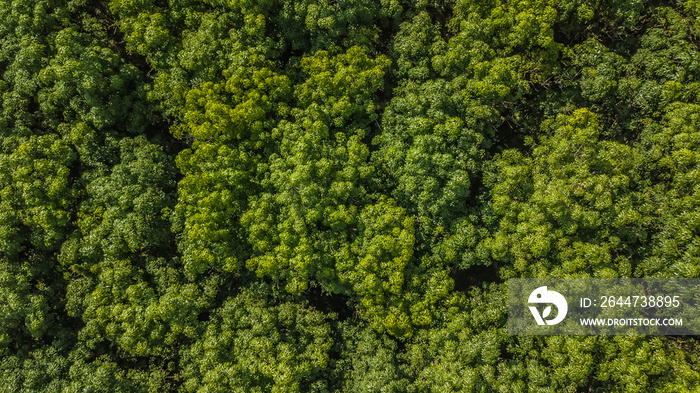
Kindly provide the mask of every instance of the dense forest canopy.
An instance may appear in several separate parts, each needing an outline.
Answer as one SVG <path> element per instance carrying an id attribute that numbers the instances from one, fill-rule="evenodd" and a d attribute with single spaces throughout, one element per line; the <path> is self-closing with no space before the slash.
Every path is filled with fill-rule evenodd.
<path id="1" fill-rule="evenodd" d="M 700 277 L 700 1 L 550 0 L 378 0 L 0 0 L 0 391 L 5 392 L 573 392 L 688 392 L 700 387 L 700 342 L 689 336 L 508 336 L 506 279 L 521 277 Z"/>

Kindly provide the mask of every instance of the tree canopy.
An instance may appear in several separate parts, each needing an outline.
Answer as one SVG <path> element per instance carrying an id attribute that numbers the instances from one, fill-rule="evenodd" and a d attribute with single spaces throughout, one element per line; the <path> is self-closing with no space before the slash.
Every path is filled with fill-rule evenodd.
<path id="1" fill-rule="evenodd" d="M 506 279 L 537 277 L 700 277 L 700 1 L 675 1 L 351 0 L 236 1 L 206 0 L 7 0 L 0 2 L 0 392 L 463 392 L 692 391 L 700 385 L 700 347 L 696 338 L 683 336 L 508 336 Z"/>

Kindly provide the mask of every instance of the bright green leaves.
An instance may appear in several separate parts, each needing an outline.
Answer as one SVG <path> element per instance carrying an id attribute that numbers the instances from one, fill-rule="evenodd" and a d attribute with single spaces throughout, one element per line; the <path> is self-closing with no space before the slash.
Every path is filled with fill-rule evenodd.
<path id="1" fill-rule="evenodd" d="M 597 380 L 604 386 L 608 385 L 611 389 L 615 386 L 624 391 L 641 392 L 653 390 L 674 391 L 680 392 L 697 382 L 700 377 L 697 371 L 688 366 L 685 356 L 676 345 L 670 346 L 666 344 L 659 338 L 648 339 L 641 337 L 616 337 L 611 339 L 599 338 L 600 349 Z"/>
<path id="2" fill-rule="evenodd" d="M 68 6 L 50 1 L 41 1 L 25 7 L 12 6 L 7 16 L 8 25 L 15 25 L 3 35 L 0 52 L 2 79 L 1 85 L 2 119 L 0 128 L 5 136 L 10 128 L 14 135 L 25 135 L 58 132 L 67 133 L 73 122 L 84 122 L 98 129 L 112 128 L 134 132 L 142 132 L 146 123 L 146 113 L 143 105 L 144 91 L 143 79 L 134 66 L 129 65 L 117 55 L 114 44 L 110 44 L 100 20 L 96 19 L 90 12 L 100 13 L 100 10 L 88 9 L 80 4 Z M 122 113 L 132 113 L 126 119 Z"/>
<path id="3" fill-rule="evenodd" d="M 214 141 L 224 143 L 236 142 L 251 148 L 263 148 L 264 146 L 255 143 L 265 142 L 269 136 L 270 130 L 276 123 L 269 115 L 280 113 L 284 114 L 286 106 L 283 102 L 291 92 L 289 80 L 284 76 L 277 74 L 266 66 L 272 65 L 261 60 L 253 63 L 262 63 L 260 68 L 244 64 L 223 73 L 226 79 L 224 83 L 216 84 L 209 82 L 189 91 L 186 96 L 186 105 L 183 111 L 183 117 L 188 131 L 196 141 Z"/>
<path id="4" fill-rule="evenodd" d="M 178 155 L 177 165 L 185 176 L 179 183 L 179 202 L 175 210 L 175 231 L 184 233 L 179 245 L 188 274 L 200 274 L 211 267 L 231 271 L 241 267 L 249 252 L 239 220 L 248 205 L 248 198 L 256 191 L 259 172 L 265 169 L 264 157 L 271 151 L 271 130 L 278 122 L 277 118 L 288 111 L 285 102 L 289 93 L 289 82 L 286 77 L 276 74 L 268 68 L 241 67 L 225 72 L 227 79 L 223 84 L 208 83 L 187 93 L 187 104 L 183 112 L 185 123 L 179 126 L 179 132 L 189 132 L 195 141 L 191 150 L 185 150 Z"/>
<path id="5" fill-rule="evenodd" d="M 700 51 L 693 43 L 695 39 L 690 27 L 691 21 L 685 18 L 674 10 L 667 8 L 659 8 L 651 18 L 662 28 L 653 28 L 641 38 L 639 50 L 632 56 L 631 62 L 643 83 L 638 89 L 631 88 L 628 94 L 633 95 L 634 101 L 642 112 L 647 116 L 652 115 L 658 119 L 666 112 L 666 106 L 676 101 L 697 102 L 700 83 L 697 79 L 697 74 L 700 70 Z"/>
<path id="6" fill-rule="evenodd" d="M 131 355 L 142 356 L 160 356 L 173 355 L 170 347 L 180 340 L 196 337 L 199 332 L 197 317 L 203 308 L 208 306 L 211 299 L 193 284 L 180 285 L 174 282 L 178 273 L 169 268 L 164 261 L 153 258 L 140 265 L 127 260 L 107 261 L 101 264 L 102 270 L 94 280 L 98 283 L 88 295 L 78 292 L 74 285 L 69 286 L 69 295 L 74 296 L 85 296 L 83 300 L 85 309 L 82 314 L 85 324 L 78 337 L 93 349 L 105 340 L 117 344 L 122 350 Z M 149 285 L 149 280 L 161 281 L 160 285 L 154 286 Z"/>
<path id="7" fill-rule="evenodd" d="M 583 30 L 592 31 L 601 31 L 611 35 L 615 34 L 617 39 L 630 38 L 631 32 L 646 21 L 642 20 L 649 7 L 644 1 L 638 0 L 631 1 L 615 0 L 610 0 L 603 2 L 598 2 L 585 0 L 562 1 L 557 4 L 557 20 L 559 27 L 566 38 L 565 42 L 571 40 L 575 34 Z"/>
<path id="8" fill-rule="evenodd" d="M 454 306 L 445 324 L 437 328 L 423 330 L 412 338 L 406 353 L 399 356 L 415 390 L 431 392 L 451 391 L 456 392 L 491 391 L 516 392 L 538 391 L 547 392 L 575 391 L 593 386 L 604 391 L 685 391 L 696 383 L 700 375 L 691 365 L 695 344 L 658 338 L 619 336 L 608 337 L 602 336 L 575 337 L 569 336 L 508 336 L 504 330 L 507 317 L 506 285 L 490 285 L 481 290 L 472 290 Z"/>
<path id="9" fill-rule="evenodd" d="M 551 5 L 539 1 L 522 10 L 522 4 L 500 3 L 485 6 L 465 2 L 455 5 L 454 15 L 448 23 L 455 35 L 447 41 L 441 37 L 438 21 L 432 21 L 428 12 L 419 12 L 412 20 L 401 25 L 401 30 L 395 39 L 393 51 L 401 76 L 409 76 L 400 83 L 383 115 L 383 132 L 374 139 L 380 149 L 374 158 L 390 174 L 392 193 L 399 204 L 418 217 L 418 249 L 439 265 L 458 265 L 463 268 L 486 262 L 486 254 L 478 247 L 479 239 L 486 234 L 479 226 L 478 200 L 474 194 L 480 182 L 481 163 L 501 126 L 506 122 L 512 127 L 521 120 L 521 103 L 533 84 L 548 78 L 558 57 L 559 45 L 552 40 L 552 28 L 555 12 Z"/>
<path id="10" fill-rule="evenodd" d="M 698 269 L 700 259 L 700 188 L 700 134 L 698 130 L 700 123 L 700 109 L 699 105 L 678 103 L 671 106 L 662 123 L 650 125 L 643 134 L 642 140 L 646 149 L 643 157 L 644 173 L 649 180 L 645 192 L 645 207 L 647 212 L 653 219 L 651 254 L 638 266 L 637 275 L 655 275 L 659 274 L 684 277 L 697 277 L 700 273 Z"/>
<path id="11" fill-rule="evenodd" d="M 201 340 L 194 344 L 186 356 L 187 362 L 184 387 L 187 391 L 210 392 L 295 392 L 322 391 L 327 382 L 321 380 L 323 369 L 328 366 L 330 349 L 333 343 L 328 317 L 320 312 L 297 303 L 276 301 L 265 288 L 246 289 L 234 298 L 229 299 L 217 310 Z"/>
<path id="12" fill-rule="evenodd" d="M 114 0 L 109 2 L 109 7 L 114 14 L 119 16 L 118 22 L 121 30 L 125 35 L 128 50 L 132 50 L 145 57 L 154 65 L 163 66 L 167 59 L 170 51 L 179 46 L 169 29 L 174 29 L 177 19 L 173 20 L 169 19 L 167 11 L 156 5 L 157 1 L 147 0 Z"/>
<path id="13" fill-rule="evenodd" d="M 623 391 L 640 392 L 661 390 L 666 391 L 684 391 L 698 379 L 698 372 L 687 365 L 682 352 L 677 345 L 667 345 L 659 338 L 632 337 L 617 336 L 613 337 L 548 337 L 542 340 L 518 339 L 522 351 L 518 350 L 516 357 L 522 365 L 528 379 L 533 380 L 533 384 L 545 387 L 554 387 L 556 392 L 566 389 L 573 389 L 592 384 L 605 391 Z M 543 360 L 551 365 L 551 372 L 547 372 L 535 359 L 534 351 L 538 351 Z"/>
<path id="14" fill-rule="evenodd" d="M 336 2 L 329 0 L 303 0 L 283 3 L 281 11 L 278 15 L 272 17 L 272 23 L 278 27 L 275 33 L 280 36 L 280 40 L 288 50 L 310 53 L 335 47 L 347 48 L 358 46 L 373 50 L 377 44 L 382 27 L 386 27 L 389 23 L 389 19 L 397 15 L 401 8 L 394 2 L 384 1 L 380 2 L 364 0 L 343 0 Z"/>
<path id="15" fill-rule="evenodd" d="M 302 116 L 320 120 L 329 125 L 351 127 L 366 127 L 368 123 L 376 119 L 375 110 L 374 95 L 383 88 L 385 70 L 390 64 L 389 60 L 383 56 L 371 59 L 361 47 L 353 46 L 344 53 L 333 56 L 328 52 L 320 51 L 301 60 L 302 70 L 310 76 L 304 83 L 300 85 L 296 93 L 301 111 L 296 116 L 298 121 Z M 359 132 L 351 129 L 353 133 Z"/>
<path id="16" fill-rule="evenodd" d="M 368 192 L 370 177 L 374 172 L 364 140 L 371 123 L 377 119 L 372 95 L 382 88 L 383 69 L 389 64 L 385 58 L 370 59 L 360 48 L 353 47 L 345 53 L 333 56 L 323 51 L 302 60 L 301 65 L 309 77 L 296 89 L 297 107 L 291 110 L 295 121 L 283 121 L 274 132 L 281 134 L 279 153 L 270 157 L 270 174 L 262 183 L 266 191 L 254 198 L 242 219 L 243 225 L 248 229 L 255 254 L 245 265 L 260 276 L 266 275 L 286 281 L 286 290 L 299 295 L 318 282 L 326 291 L 356 295 L 368 319 L 376 328 L 400 335 L 410 335 L 412 325 L 430 323 L 430 309 L 436 301 L 431 296 L 423 299 L 404 293 L 412 278 L 407 277 L 414 248 L 413 221 L 391 200 L 381 196 L 376 203 Z M 413 317 L 411 306 L 428 313 Z"/>
<path id="17" fill-rule="evenodd" d="M 88 351 L 79 341 L 78 334 L 83 322 L 94 324 L 93 315 L 83 315 L 83 311 L 100 307 L 122 314 L 123 308 L 115 307 L 114 290 L 126 289 L 120 296 L 149 297 L 148 287 L 139 282 L 139 269 L 123 268 L 134 260 L 136 266 L 151 253 L 168 254 L 170 238 L 167 220 L 162 219 L 160 210 L 172 202 L 174 167 L 166 155 L 150 160 L 145 156 L 158 156 L 157 149 L 138 149 L 148 144 L 144 139 L 119 141 L 121 134 L 143 132 L 154 117 L 148 116 L 144 104 L 146 88 L 143 75 L 118 54 L 120 49 L 112 28 L 106 29 L 113 21 L 97 3 L 44 1 L 34 2 L 13 1 L 0 4 L 2 39 L 0 43 L 1 99 L 0 198 L 0 302 L 3 306 L 0 334 L 3 378 L 13 371 L 22 374 L 1 388 L 12 390 L 41 391 L 82 390 L 92 388 L 98 383 L 114 384 L 109 390 L 119 390 L 119 384 L 112 379 L 91 375 L 100 373 L 101 365 L 108 364 L 122 381 L 128 373 L 113 361 L 94 361 L 101 351 L 94 344 L 104 338 L 105 329 L 94 335 L 82 334 L 92 346 Z M 114 325 L 124 322 L 102 311 L 103 319 L 96 325 Z M 97 272 L 102 272 L 107 291 L 95 290 Z M 121 275 L 106 267 L 117 260 Z M 92 363 L 81 369 L 78 358 Z M 131 320 L 130 330 L 138 329 L 138 322 Z M 170 178 L 170 183 L 159 181 L 159 176 Z M 111 339 L 119 335 L 108 329 Z M 138 339 L 143 341 L 144 331 L 140 331 Z M 116 161 L 124 164 L 112 169 Z"/>
<path id="18" fill-rule="evenodd" d="M 169 2 L 137 2 L 120 0 L 111 2 L 111 8 L 121 17 L 119 23 L 127 38 L 127 48 L 144 56 L 157 72 L 149 97 L 157 101 L 166 114 L 179 117 L 183 115 L 183 108 L 186 104 L 186 96 L 191 90 L 206 82 L 219 82 L 221 73 L 234 65 L 246 67 L 252 64 L 262 65 L 248 59 L 259 57 L 268 58 L 278 45 L 277 41 L 264 34 L 268 23 L 266 14 L 271 5 L 267 3 L 213 2 Z"/>
<path id="19" fill-rule="evenodd" d="M 416 299 L 405 293 L 405 287 L 410 277 L 409 269 L 414 245 L 413 220 L 405 215 L 403 209 L 395 206 L 393 200 L 380 200 L 378 204 L 367 206 L 360 214 L 357 231 L 358 236 L 350 247 L 350 254 L 338 259 L 336 268 L 342 281 L 350 283 L 354 292 L 360 299 L 359 303 L 366 312 L 365 317 L 376 328 L 381 331 L 386 330 L 395 335 L 409 335 L 413 326 L 427 321 L 411 321 L 410 306 L 416 306 L 420 303 L 429 303 L 431 299 Z"/>
<path id="20" fill-rule="evenodd" d="M 364 186 L 373 169 L 368 162 L 369 151 L 362 141 L 370 122 L 376 118 L 370 95 L 382 86 L 383 68 L 388 64 L 385 58 L 371 60 L 360 48 L 352 48 L 346 53 L 331 57 L 327 52 L 321 52 L 301 62 L 309 77 L 295 92 L 300 106 L 293 110 L 295 121 L 283 121 L 274 132 L 281 134 L 279 153 L 270 157 L 270 174 L 262 184 L 269 190 L 253 200 L 242 221 L 250 232 L 250 240 L 258 254 L 247 262 L 248 267 L 261 275 L 266 274 L 287 279 L 287 289 L 294 293 L 303 292 L 308 286 L 308 280 L 317 275 L 323 285 L 334 291 L 341 290 L 334 270 L 338 263 L 336 255 L 355 234 L 359 209 L 368 201 Z"/>
<path id="21" fill-rule="evenodd" d="M 630 31 L 618 27 L 617 39 L 603 39 L 598 36 L 592 36 L 571 48 L 570 56 L 572 68 L 561 74 L 561 90 L 544 92 L 546 103 L 542 103 L 547 115 L 555 115 L 561 111 L 579 107 L 587 107 L 599 115 L 603 136 L 611 136 L 619 141 L 627 143 L 635 137 L 652 121 L 659 121 L 667 111 L 668 106 L 676 101 L 687 102 L 697 102 L 699 86 L 695 76 L 700 66 L 698 50 L 693 46 L 694 34 L 691 27 L 692 21 L 675 10 L 668 7 L 652 8 L 646 18 L 650 20 Z M 635 32 L 647 24 L 649 29 L 642 36 Z"/>
<path id="22" fill-rule="evenodd" d="M 693 213 L 697 208 L 697 142 L 693 126 L 697 121 L 696 105 L 674 104 L 662 124 L 651 124 L 644 132 L 643 144 L 634 149 L 615 142 L 599 141 L 597 117 L 586 110 L 580 110 L 567 117 L 561 116 L 553 123 L 554 133 L 534 149 L 531 157 L 524 157 L 520 152 L 506 151 L 495 162 L 495 170 L 487 177 L 492 191 L 492 209 L 500 218 L 499 227 L 494 236 L 485 242 L 494 259 L 511 265 L 501 272 L 508 277 L 515 275 L 549 275 L 648 276 L 663 272 L 672 276 L 697 276 L 698 240 L 698 218 Z"/>
<path id="23" fill-rule="evenodd" d="M 55 289 L 50 287 L 51 277 L 46 275 L 52 270 L 50 262 L 38 255 L 33 255 L 22 260 L 15 258 L 11 260 L 4 259 L 0 261 L 0 301 L 2 305 L 0 311 L 0 355 L 5 355 L 23 344 L 23 339 L 39 339 L 53 327 L 54 321 L 53 314 L 55 305 L 50 303 L 57 301 Z"/>
<path id="24" fill-rule="evenodd" d="M 35 104 L 38 87 L 37 74 L 45 64 L 45 57 L 48 51 L 42 30 L 50 31 L 55 22 L 54 18 L 47 14 L 48 3 L 44 1 L 28 4 L 12 4 L 15 2 L 3 2 L 0 6 L 0 17 L 3 22 L 0 28 L 0 92 L 0 133 L 4 139 L 10 136 L 26 136 L 33 133 L 32 128 L 37 126 L 41 122 L 41 118 L 35 111 L 30 109 L 30 105 Z"/>
<path id="25" fill-rule="evenodd" d="M 323 50 L 347 49 L 358 45 L 371 50 L 379 39 L 380 28 L 390 24 L 389 19 L 398 15 L 400 8 L 394 1 L 385 4 L 364 0 L 343 1 L 339 3 L 312 0 L 291 2 L 267 1 L 171 1 L 167 2 L 116 0 L 110 2 L 111 9 L 120 17 L 119 25 L 126 35 L 127 48 L 144 56 L 159 74 L 156 77 L 151 97 L 157 100 L 168 115 L 179 115 L 187 91 L 201 83 L 217 80 L 222 72 L 242 58 L 260 56 L 276 62 L 283 67 L 296 68 L 298 60 L 305 55 Z"/>
<path id="26" fill-rule="evenodd" d="M 552 25 L 556 17 L 556 12 L 551 2 L 536 1 L 526 5 L 520 2 L 490 2 L 486 4 L 479 4 L 466 1 L 458 3 L 455 7 L 455 17 L 451 20 L 452 28 L 458 33 L 448 42 L 446 54 L 433 57 L 433 66 L 443 75 L 473 74 L 475 80 L 465 86 L 470 90 L 477 89 L 496 95 L 503 94 L 499 91 L 517 90 L 528 91 L 527 81 L 540 82 L 546 78 L 558 56 L 560 45 L 554 41 Z"/>
<path id="27" fill-rule="evenodd" d="M 559 116 L 552 126 L 554 135 L 545 138 L 534 150 L 531 157 L 525 157 L 517 151 L 505 151 L 495 162 L 495 169 L 488 177 L 488 184 L 492 189 L 493 209 L 495 214 L 501 217 L 498 230 L 486 243 L 495 260 L 510 264 L 503 273 L 507 278 L 523 274 L 536 276 L 549 275 L 560 276 L 586 274 L 607 276 L 617 274 L 628 275 L 632 273 L 624 250 L 645 235 L 640 222 L 642 218 L 634 205 L 635 201 L 630 182 L 634 151 L 628 147 L 617 143 L 598 140 L 599 131 L 596 116 L 583 108 L 568 116 Z"/>
<path id="28" fill-rule="evenodd" d="M 625 89 L 624 85 L 629 82 L 625 80 L 621 80 L 621 74 L 628 70 L 626 62 L 623 57 L 607 48 L 600 42 L 593 40 L 589 40 L 578 46 L 576 61 L 585 67 L 582 71 L 582 77 L 580 81 L 580 86 L 582 97 L 593 103 L 601 105 L 602 104 L 611 107 L 619 103 L 618 88 Z"/>
<path id="29" fill-rule="evenodd" d="M 438 28 L 427 12 L 423 11 L 416 14 L 412 20 L 404 22 L 393 41 L 393 50 L 395 58 L 395 70 L 397 76 L 410 78 L 416 80 L 425 80 L 432 75 L 431 64 L 431 55 L 433 52 L 433 47 L 439 47 L 441 43 L 444 44 L 439 34 Z"/>
<path id="30" fill-rule="evenodd" d="M 505 343 L 506 337 L 502 329 L 507 313 L 506 300 L 507 293 L 504 286 L 491 286 L 487 291 L 475 290 L 470 293 L 468 298 L 461 297 L 458 301 L 450 304 L 450 311 L 444 324 L 437 328 L 421 330 L 412 340 L 405 357 L 415 389 L 419 391 L 439 392 L 443 391 L 464 392 L 495 390 L 504 374 L 513 371 L 502 357 L 501 349 Z M 511 388 L 504 391 L 515 391 Z"/>
<path id="31" fill-rule="evenodd" d="M 4 235 L 2 253 L 13 259 L 22 248 L 18 243 L 28 239 L 32 246 L 42 250 L 55 250 L 63 239 L 70 225 L 72 205 L 75 201 L 76 193 L 73 187 L 70 169 L 76 158 L 74 151 L 62 140 L 51 135 L 30 138 L 16 145 L 16 149 L 13 153 L 0 155 L 0 204 L 2 219 L 0 230 Z"/>
<path id="32" fill-rule="evenodd" d="M 179 248 L 183 255 L 183 262 L 188 274 L 199 274 L 212 267 L 232 271 L 240 267 L 247 252 L 247 246 L 240 240 L 245 238 L 238 220 L 246 204 L 255 165 L 253 158 L 228 147 L 202 143 L 194 153 L 186 151 L 178 156 L 178 165 L 187 176 L 179 182 L 180 196 L 176 211 L 174 231 L 184 233 L 179 243 Z M 205 164 L 198 167 L 198 163 Z"/>
<path id="33" fill-rule="evenodd" d="M 357 283 L 354 290 L 358 293 L 386 292 L 395 295 L 400 294 L 403 282 L 403 273 L 411 257 L 414 239 L 413 234 L 413 219 L 405 217 L 402 209 L 394 206 L 393 201 L 389 200 L 365 208 L 360 215 L 360 234 L 353 245 L 354 253 L 360 257 L 357 267 L 359 271 L 350 272 L 348 281 Z M 385 299 L 378 297 L 375 301 L 382 304 Z"/>

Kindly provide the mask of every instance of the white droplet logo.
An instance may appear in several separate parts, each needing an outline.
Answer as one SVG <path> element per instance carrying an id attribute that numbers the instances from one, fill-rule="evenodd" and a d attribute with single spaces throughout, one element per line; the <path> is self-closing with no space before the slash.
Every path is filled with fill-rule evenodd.
<path id="1" fill-rule="evenodd" d="M 551 291 L 547 290 L 547 286 L 543 286 L 535 289 L 530 295 L 527 303 L 536 303 L 540 304 L 545 303 L 550 303 L 557 307 L 558 312 L 555 318 L 550 320 L 544 320 L 551 314 L 552 308 L 551 304 L 545 308 L 541 316 L 535 306 L 529 306 L 529 308 L 538 325 L 554 325 L 560 323 L 566 316 L 568 309 L 568 305 L 565 298 L 559 293 L 555 291 Z"/>

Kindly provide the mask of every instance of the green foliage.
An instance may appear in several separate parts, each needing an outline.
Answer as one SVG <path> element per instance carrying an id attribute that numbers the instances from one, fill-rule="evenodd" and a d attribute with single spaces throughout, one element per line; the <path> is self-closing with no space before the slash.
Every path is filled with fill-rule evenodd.
<path id="1" fill-rule="evenodd" d="M 402 25 L 393 47 L 399 71 L 397 75 L 404 76 L 383 116 L 383 132 L 374 140 L 381 146 L 375 157 L 391 176 L 393 194 L 399 203 L 419 218 L 418 236 L 423 247 L 422 253 L 444 265 L 457 265 L 464 269 L 475 264 L 488 263 L 486 254 L 478 245 L 479 239 L 485 235 L 478 218 L 479 199 L 476 195 L 486 149 L 495 141 L 497 128 L 505 122 L 520 122 L 522 97 L 531 91 L 531 84 L 543 81 L 552 71 L 561 45 L 553 41 L 551 24 L 556 14 L 550 4 L 536 3 L 520 12 L 515 12 L 515 3 L 477 5 L 464 1 L 454 6 L 454 16 L 446 25 L 454 34 L 448 41 L 439 35 L 440 23 L 431 23 L 430 15 L 423 11 Z"/>
<path id="2" fill-rule="evenodd" d="M 288 79 L 266 67 L 270 63 L 260 60 L 259 68 L 254 64 L 242 64 L 234 69 L 225 71 L 226 81 L 220 84 L 207 83 L 188 92 L 184 114 L 185 121 L 179 130 L 187 131 L 193 139 L 192 149 L 185 150 L 178 155 L 177 164 L 184 177 L 179 184 L 179 202 L 176 208 L 175 229 L 184 233 L 179 245 L 188 274 L 199 274 L 212 267 L 229 271 L 239 269 L 250 253 L 245 234 L 239 221 L 248 204 L 248 199 L 258 190 L 260 173 L 264 170 L 264 159 L 271 147 L 272 129 L 278 122 L 277 117 L 284 116 L 288 109 L 285 101 L 290 89 Z"/>
<path id="3" fill-rule="evenodd" d="M 698 262 L 700 255 L 700 223 L 698 189 L 700 182 L 700 134 L 698 130 L 700 119 L 700 107 L 696 104 L 677 103 L 670 106 L 670 111 L 665 115 L 662 124 L 651 124 L 642 136 L 642 143 L 645 148 L 642 163 L 648 181 L 644 193 L 646 212 L 652 218 L 651 241 L 647 247 L 645 258 L 637 267 L 636 274 L 640 276 L 660 276 L 699 277 Z"/>
<path id="4" fill-rule="evenodd" d="M 121 161 L 112 167 L 111 173 L 93 179 L 86 187 L 87 196 L 78 214 L 79 233 L 63 245 L 60 261 L 69 268 L 73 276 L 68 286 L 66 309 L 71 316 L 81 317 L 85 325 L 81 332 L 81 339 L 93 344 L 107 338 L 116 343 L 124 350 L 135 354 L 162 353 L 165 345 L 170 345 L 181 335 L 194 336 L 193 323 L 203 302 L 201 291 L 191 284 L 182 285 L 182 273 L 177 271 L 175 261 L 164 259 L 174 246 L 164 213 L 173 207 L 174 167 L 170 158 L 143 137 L 121 139 L 119 143 Z"/>
<path id="5" fill-rule="evenodd" d="M 124 269 L 132 261 L 155 260 L 156 253 L 172 267 L 172 237 L 160 209 L 172 206 L 175 174 L 172 159 L 142 137 L 131 139 L 123 136 L 144 133 L 157 117 L 149 115 L 145 104 L 146 76 L 124 58 L 106 26 L 113 21 L 101 5 L 81 2 L 13 1 L 0 4 L 3 39 L 0 43 L 1 99 L 0 194 L 1 236 L 0 245 L 2 317 L 0 340 L 3 391 L 79 391 L 96 389 L 130 391 L 149 384 L 139 380 L 152 380 L 151 386 L 168 386 L 158 381 L 158 368 L 136 364 L 95 345 L 107 336 L 130 351 L 137 352 L 127 339 L 142 344 L 147 333 L 125 315 L 132 311 L 112 307 L 131 295 L 125 293 L 134 270 Z M 138 298 L 145 284 L 131 288 Z M 122 269 L 116 274 L 112 268 L 118 260 Z M 95 280 L 110 291 L 95 289 Z M 116 324 L 133 336 L 120 332 Z M 110 296 L 123 288 L 118 297 Z"/>
<path id="6" fill-rule="evenodd" d="M 58 350 L 53 346 L 48 346 L 21 357 L 16 354 L 4 356 L 0 365 L 0 391 L 7 392 L 19 391 L 30 392 L 62 392 L 66 387 L 65 375 L 69 366 L 69 361 L 64 357 L 60 355 Z"/>
<path id="7" fill-rule="evenodd" d="M 695 391 L 700 381 L 700 349 L 693 337 L 533 337 L 506 335 L 506 279 L 516 277 L 696 277 L 700 276 L 700 70 L 698 2 L 587 1 L 306 0 L 282 1 L 164 0 L 58 1 L 0 1 L 0 391 L 249 392 L 453 392 Z"/>
<path id="8" fill-rule="evenodd" d="M 331 374 L 333 379 L 338 385 L 335 391 L 372 392 L 379 392 L 386 393 L 406 391 L 410 383 L 403 369 L 403 364 L 397 343 L 389 337 L 379 334 L 372 328 L 362 324 L 345 322 L 339 326 L 341 341 L 335 345 L 341 357 L 333 364 L 336 374 Z"/>
<path id="9" fill-rule="evenodd" d="M 4 246 L 2 251 L 6 256 L 14 257 L 24 248 L 20 245 L 25 238 L 34 247 L 40 250 L 55 250 L 65 236 L 71 216 L 71 206 L 75 200 L 75 191 L 71 186 L 70 169 L 77 157 L 72 149 L 62 140 L 52 135 L 34 136 L 17 145 L 13 153 L 0 155 L 0 165 L 2 190 L 3 220 Z M 26 228 L 22 237 L 22 227 Z"/>
<path id="10" fill-rule="evenodd" d="M 507 266 L 502 273 L 503 277 L 587 276 L 610 277 L 629 276 L 633 273 L 631 262 L 635 244 L 646 237 L 631 180 L 636 151 L 619 143 L 599 140 L 599 127 L 596 116 L 588 110 L 581 109 L 568 116 L 562 115 L 545 127 L 553 129 L 552 135 L 544 138 L 528 158 L 515 150 L 507 150 L 494 160 L 494 167 L 487 177 L 492 199 L 493 214 L 500 217 L 498 229 L 485 243 L 493 258 Z"/>
<path id="11" fill-rule="evenodd" d="M 463 297 L 450 304 L 448 320 L 438 328 L 423 330 L 413 338 L 405 355 L 405 362 L 415 390 L 420 391 L 439 392 L 446 391 L 459 392 L 486 391 L 490 390 L 517 391 L 518 383 L 512 383 L 508 389 L 497 389 L 503 377 L 508 378 L 506 374 L 514 371 L 501 357 L 501 349 L 505 344 L 507 337 L 504 330 L 507 313 L 506 299 L 507 293 L 504 285 L 494 286 L 485 290 L 473 290 L 467 299 Z"/>
<path id="12" fill-rule="evenodd" d="M 676 101 L 697 102 L 699 88 L 695 75 L 698 68 L 698 51 L 694 44 L 692 21 L 671 8 L 661 7 L 652 10 L 644 23 L 629 31 L 620 27 L 614 38 L 590 35 L 567 51 L 569 59 L 564 62 L 568 69 L 557 77 L 562 88 L 558 90 L 543 91 L 541 105 L 547 116 L 554 116 L 563 110 L 568 111 L 578 107 L 588 107 L 600 116 L 603 135 L 615 138 L 621 142 L 629 143 L 652 121 L 659 121 L 667 110 L 667 106 Z M 641 29 L 646 29 L 645 34 L 640 34 Z"/>
<path id="13" fill-rule="evenodd" d="M 76 130 L 63 126 L 58 126 L 61 122 L 78 123 L 100 130 L 107 128 L 118 128 L 134 133 L 142 132 L 145 127 L 146 109 L 140 101 L 144 94 L 144 86 L 138 82 L 142 78 L 135 66 L 125 63 L 109 48 L 88 46 L 92 38 L 71 28 L 66 28 L 57 33 L 53 45 L 56 51 L 48 66 L 42 69 L 38 75 L 42 88 L 38 94 L 39 107 L 46 118 L 44 125 L 64 133 L 70 133 L 76 145 L 80 144 Z M 124 121 L 123 116 L 124 112 L 131 115 Z M 75 75 L 75 78 L 66 78 L 67 75 Z"/>
<path id="14" fill-rule="evenodd" d="M 385 58 L 371 59 L 359 48 L 351 48 L 347 53 L 332 57 L 328 52 L 320 52 L 304 60 L 302 64 L 311 77 L 294 92 L 300 106 L 292 110 L 294 121 L 282 121 L 274 131 L 280 140 L 279 153 L 269 157 L 270 172 L 261 184 L 271 190 L 253 199 L 242 221 L 250 232 L 250 241 L 258 255 L 247 261 L 248 267 L 260 275 L 267 274 L 287 279 L 287 290 L 298 294 L 308 289 L 308 280 L 315 277 L 327 288 L 336 292 L 340 291 L 336 268 L 342 261 L 345 250 L 357 231 L 357 216 L 362 206 L 369 203 L 364 185 L 374 169 L 368 163 L 369 150 L 362 140 L 367 132 L 366 126 L 376 117 L 370 95 L 381 87 L 384 66 L 389 65 Z"/>
<path id="15" fill-rule="evenodd" d="M 191 348 L 185 359 L 185 390 L 207 392 L 323 392 L 326 382 L 321 379 L 323 369 L 327 366 L 332 342 L 327 316 L 313 309 L 297 303 L 286 301 L 277 301 L 263 288 L 244 289 L 239 295 L 224 302 L 209 322 L 205 333 Z"/>
<path id="16" fill-rule="evenodd" d="M 0 251 L 0 296 L 3 311 L 0 315 L 0 351 L 4 352 L 21 344 L 24 338 L 38 339 L 51 330 L 56 309 L 60 307 L 62 302 L 60 270 L 50 256 L 60 245 L 71 228 L 72 209 L 76 195 L 70 176 L 70 168 L 77 157 L 68 145 L 60 139 L 51 135 L 30 137 L 23 143 L 17 145 L 15 151 L 9 154 L 0 154 L 0 205 L 2 244 Z M 59 274 L 58 283 L 55 276 L 58 270 Z"/>

